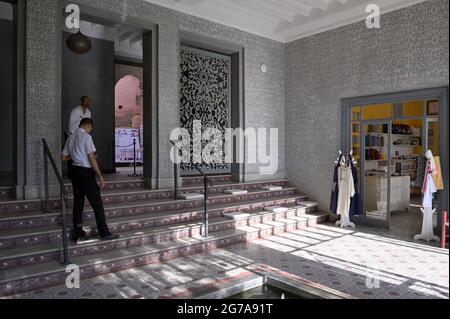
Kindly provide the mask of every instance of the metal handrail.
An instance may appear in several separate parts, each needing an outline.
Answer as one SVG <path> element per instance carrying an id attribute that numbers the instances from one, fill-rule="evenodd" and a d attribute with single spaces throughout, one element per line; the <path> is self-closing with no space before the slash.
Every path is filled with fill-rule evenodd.
<path id="1" fill-rule="evenodd" d="M 177 160 L 178 156 L 177 151 L 178 153 L 179 149 L 176 145 L 174 141 L 170 140 L 170 142 L 174 147 L 174 198 L 175 200 L 179 199 L 178 177 L 178 165 Z"/>
<path id="2" fill-rule="evenodd" d="M 54 159 L 51 153 L 47 143 L 45 139 L 42 139 L 43 144 L 44 166 L 45 195 L 44 208 L 45 213 L 51 213 L 51 208 L 49 204 L 49 184 L 48 163 L 49 160 L 59 183 L 60 187 L 61 212 L 62 224 L 63 248 L 63 260 L 62 264 L 66 266 L 70 264 L 68 250 L 68 240 L 67 225 L 66 214 L 68 197 L 68 193 L 66 189 L 61 175 L 57 167 Z"/>
<path id="3" fill-rule="evenodd" d="M 203 176 L 204 186 L 204 200 L 203 204 L 204 208 L 204 221 L 203 219 L 204 227 L 204 237 L 208 240 L 209 232 L 209 227 L 208 204 L 209 192 L 208 185 L 210 185 L 212 189 L 213 185 L 214 186 L 212 182 L 203 171 L 199 168 L 197 163 L 194 168 Z M 175 200 L 179 199 L 178 178 L 178 165 L 176 160 L 178 155 L 174 155 L 174 188 Z M 174 150 L 175 154 L 180 150 L 176 145 L 174 141 L 170 140 L 170 143 L 174 146 Z"/>
<path id="4" fill-rule="evenodd" d="M 204 184 L 204 236 L 207 240 L 209 236 L 209 224 L 208 207 L 208 203 L 209 193 L 208 184 L 210 184 L 212 188 L 213 187 L 213 183 L 212 182 L 203 171 L 199 168 L 197 163 L 197 165 L 195 165 L 195 169 L 203 176 Z"/>

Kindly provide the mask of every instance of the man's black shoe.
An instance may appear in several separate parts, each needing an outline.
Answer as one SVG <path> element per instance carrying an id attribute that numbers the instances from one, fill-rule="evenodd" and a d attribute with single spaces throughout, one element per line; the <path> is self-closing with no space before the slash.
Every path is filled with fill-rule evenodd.
<path id="1" fill-rule="evenodd" d="M 77 244 L 81 243 L 87 240 L 86 236 L 86 232 L 83 230 L 79 231 L 75 231 L 74 240 Z"/>
<path id="2" fill-rule="evenodd" d="M 115 235 L 111 234 L 110 235 L 103 237 L 101 237 L 101 240 L 104 241 L 108 241 L 115 240 L 121 237 L 119 235 Z"/>
<path id="3" fill-rule="evenodd" d="M 78 244 L 80 244 L 88 240 L 87 239 L 85 236 L 81 236 L 76 238 L 75 237 L 75 242 Z"/>

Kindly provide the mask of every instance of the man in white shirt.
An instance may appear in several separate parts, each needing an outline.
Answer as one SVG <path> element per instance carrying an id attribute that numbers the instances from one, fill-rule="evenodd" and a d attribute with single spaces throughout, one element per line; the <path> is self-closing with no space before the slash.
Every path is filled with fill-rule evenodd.
<path id="1" fill-rule="evenodd" d="M 84 118 L 92 118 L 91 113 L 89 109 L 89 98 L 88 96 L 84 96 L 80 98 L 81 104 L 81 105 L 74 108 L 71 112 L 70 118 L 69 120 L 68 135 L 70 135 L 74 133 L 79 127 L 80 121 Z"/>
<path id="2" fill-rule="evenodd" d="M 100 189 L 104 189 L 105 183 L 94 154 L 96 150 L 90 133 L 93 127 L 93 121 L 89 118 L 83 118 L 79 124 L 79 128 L 70 135 L 65 145 L 62 156 L 62 161 L 74 161 L 70 173 L 71 183 L 72 181 L 74 199 L 73 212 L 73 220 L 75 235 L 75 239 L 77 243 L 81 242 L 85 240 L 85 233 L 83 230 L 83 214 L 85 197 L 87 197 L 94 211 L 99 235 L 102 240 L 113 240 L 119 238 L 119 236 L 111 234 L 109 230 L 106 222 L 102 200 L 100 193 Z M 97 175 L 100 181 L 100 188 L 94 176 Z"/>

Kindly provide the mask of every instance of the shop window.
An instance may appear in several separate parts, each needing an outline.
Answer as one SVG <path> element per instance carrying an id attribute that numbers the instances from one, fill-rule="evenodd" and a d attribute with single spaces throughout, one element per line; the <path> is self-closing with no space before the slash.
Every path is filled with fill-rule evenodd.
<path id="1" fill-rule="evenodd" d="M 439 114 L 439 106 L 440 108 L 439 100 L 428 100 L 427 103 L 427 116 L 438 116 Z"/>
<path id="2" fill-rule="evenodd" d="M 361 107 L 352 107 L 352 121 L 359 121 L 361 118 Z"/>
<path id="3" fill-rule="evenodd" d="M 387 119 L 392 117 L 393 113 L 393 104 L 375 104 L 371 105 L 368 105 L 363 107 L 361 112 L 363 121 L 364 120 L 370 120 Z"/>
<path id="4" fill-rule="evenodd" d="M 411 101 L 396 103 L 393 104 L 393 116 L 394 118 L 405 117 L 422 117 L 424 114 L 424 105 L 425 101 L 423 100 L 420 100 L 416 101 Z"/>

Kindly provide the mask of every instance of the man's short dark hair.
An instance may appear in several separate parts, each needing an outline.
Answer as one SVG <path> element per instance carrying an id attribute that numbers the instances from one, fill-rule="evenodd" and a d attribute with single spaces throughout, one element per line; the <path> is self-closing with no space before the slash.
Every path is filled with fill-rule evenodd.
<path id="1" fill-rule="evenodd" d="M 85 98 L 89 98 L 89 96 L 82 96 L 80 99 L 81 103 Z"/>
<path id="2" fill-rule="evenodd" d="M 80 121 L 80 125 L 79 125 L 80 127 L 85 126 L 93 126 L 93 122 L 91 118 L 84 118 Z"/>

